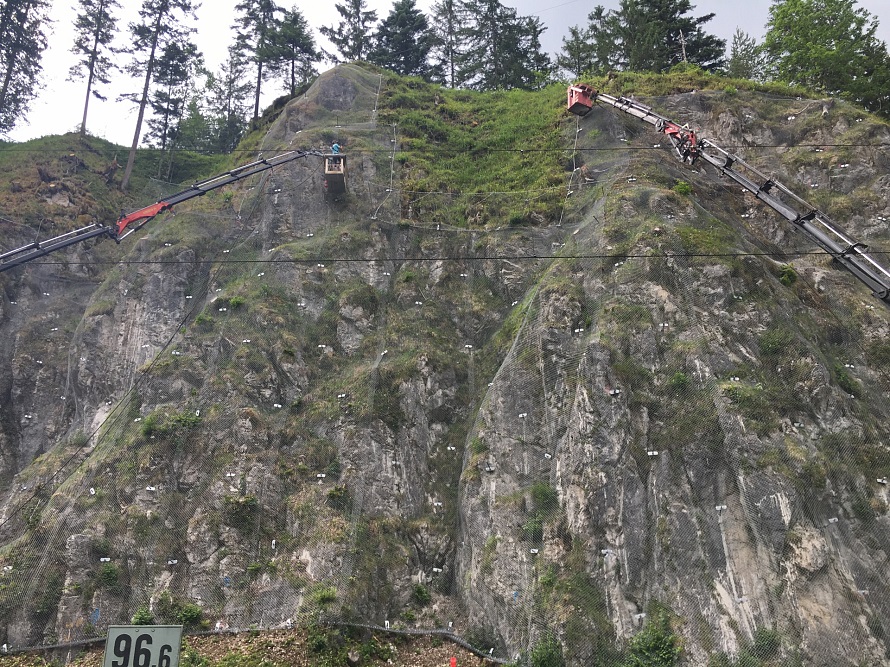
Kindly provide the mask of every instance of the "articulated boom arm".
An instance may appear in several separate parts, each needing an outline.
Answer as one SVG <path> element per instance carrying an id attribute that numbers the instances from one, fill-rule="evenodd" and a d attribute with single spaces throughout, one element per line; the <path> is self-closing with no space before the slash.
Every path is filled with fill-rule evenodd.
<path id="1" fill-rule="evenodd" d="M 124 238 L 141 227 L 162 212 L 172 209 L 175 205 L 250 176 L 294 160 L 310 156 L 324 156 L 319 151 L 289 151 L 267 159 L 262 159 L 194 184 L 187 189 L 164 198 L 150 205 L 121 216 L 114 226 L 108 226 L 96 223 L 43 241 L 34 242 L 25 246 L 0 254 L 0 273 L 19 265 L 89 239 L 107 237 L 119 243 Z"/>
<path id="2" fill-rule="evenodd" d="M 668 137 L 682 160 L 694 163 L 699 159 L 706 161 L 781 215 L 873 291 L 873 295 L 890 305 L 890 272 L 866 252 L 868 246 L 848 236 L 826 215 L 773 178 L 769 178 L 737 156 L 724 150 L 708 140 L 700 139 L 688 125 L 682 126 L 654 112 L 648 107 L 631 100 L 600 93 L 583 84 L 568 88 L 570 101 L 576 100 L 576 109 L 568 108 L 574 113 L 585 114 L 584 108 L 597 101 L 607 104 L 652 125 Z M 706 152 L 705 148 L 714 150 L 714 154 Z M 580 105 L 582 113 L 576 111 Z"/>

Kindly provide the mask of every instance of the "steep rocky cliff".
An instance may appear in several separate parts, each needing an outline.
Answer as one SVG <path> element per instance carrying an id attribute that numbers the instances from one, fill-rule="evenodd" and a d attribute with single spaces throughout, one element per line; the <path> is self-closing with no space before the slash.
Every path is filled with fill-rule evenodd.
<path id="1" fill-rule="evenodd" d="M 679 164 L 645 125 L 600 108 L 581 120 L 561 114 L 561 89 L 484 96 L 443 90 L 346 65 L 327 73 L 282 112 L 264 139 L 262 154 L 341 141 L 347 157 L 349 192 L 325 197 L 319 162 L 300 160 L 157 221 L 118 248 L 86 250 L 2 275 L 2 466 L 9 483 L 1 508 L 3 641 L 22 646 L 90 636 L 139 612 L 204 626 L 273 627 L 312 617 L 453 628 L 495 655 L 515 658 L 553 635 L 571 665 L 615 664 L 650 635 L 675 642 L 683 664 L 887 664 L 888 552 L 886 405 L 890 351 L 887 308 L 785 224 L 707 168 Z M 748 91 L 698 81 L 670 83 L 680 92 L 645 100 L 784 181 L 877 248 L 890 247 L 886 229 L 890 128 L 848 106 Z M 473 170 L 483 187 L 460 182 L 459 168 Z"/>

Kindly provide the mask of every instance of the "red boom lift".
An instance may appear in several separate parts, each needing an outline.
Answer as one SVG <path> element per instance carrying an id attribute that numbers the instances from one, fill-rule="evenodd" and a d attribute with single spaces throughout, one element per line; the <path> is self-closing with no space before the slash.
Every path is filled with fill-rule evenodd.
<path id="1" fill-rule="evenodd" d="M 868 246 L 852 238 L 844 232 L 825 214 L 776 180 L 766 176 L 737 156 L 722 149 L 709 140 L 703 140 L 687 125 L 681 125 L 655 112 L 649 107 L 624 97 L 616 97 L 602 93 L 583 83 L 568 87 L 567 111 L 580 116 L 586 116 L 598 101 L 654 126 L 657 131 L 668 137 L 682 161 L 692 164 L 701 159 L 718 169 L 719 173 L 730 178 L 781 215 L 811 240 L 833 257 L 836 261 L 872 290 L 874 296 L 890 305 L 890 272 L 866 252 Z M 716 154 L 706 153 L 705 148 L 712 149 Z"/>

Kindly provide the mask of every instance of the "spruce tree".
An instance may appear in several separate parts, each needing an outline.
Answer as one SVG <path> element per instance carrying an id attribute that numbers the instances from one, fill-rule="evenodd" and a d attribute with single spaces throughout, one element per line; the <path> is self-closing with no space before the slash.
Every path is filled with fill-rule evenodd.
<path id="1" fill-rule="evenodd" d="M 201 57 L 195 45 L 187 40 L 183 42 L 171 42 L 166 45 L 157 60 L 152 88 L 149 97 L 149 104 L 154 116 L 148 120 L 148 129 L 147 138 L 153 141 L 154 145 L 164 151 L 172 148 L 177 136 L 177 127 L 184 114 L 191 94 L 196 73 L 201 64 Z"/>
<path id="2" fill-rule="evenodd" d="M 563 38 L 563 51 L 557 57 L 557 65 L 565 71 L 577 78 L 586 73 L 597 75 L 602 75 L 617 66 L 616 41 L 613 31 L 614 13 L 599 5 L 588 15 L 588 24 L 585 29 L 575 26 L 569 27 L 569 39 Z"/>
<path id="3" fill-rule="evenodd" d="M 338 26 L 323 26 L 318 30 L 332 42 L 340 54 L 341 58 L 334 54 L 326 53 L 327 58 L 335 62 L 361 60 L 366 57 L 371 45 L 371 32 L 372 26 L 377 20 L 376 11 L 368 10 L 365 0 L 347 0 L 344 4 L 335 4 L 335 8 L 342 18 Z"/>
<path id="4" fill-rule="evenodd" d="M 0 5 L 0 135 L 6 134 L 23 118 L 37 92 L 42 68 L 41 61 L 47 42 L 44 30 L 48 22 L 46 15 L 50 5 L 49 0 L 5 0 Z"/>
<path id="5" fill-rule="evenodd" d="M 459 64 L 462 53 L 462 35 L 465 28 L 466 14 L 460 0 L 438 0 L 432 7 L 432 32 L 433 36 L 430 55 L 432 74 L 435 80 L 453 89 L 463 82 L 459 77 Z"/>
<path id="6" fill-rule="evenodd" d="M 458 76 L 469 87 L 485 90 L 504 88 L 534 88 L 550 74 L 551 68 L 549 57 L 540 48 L 540 35 L 545 28 L 538 19 L 517 16 L 515 9 L 503 6 L 498 0 L 466 0 L 467 23 L 462 31 L 464 49 L 461 55 Z"/>
<path id="7" fill-rule="evenodd" d="M 228 58 L 217 72 L 208 74 L 205 86 L 205 102 L 211 130 L 213 149 L 219 152 L 229 152 L 235 148 L 247 126 L 248 98 L 252 90 L 251 84 L 245 81 L 247 64 L 235 48 L 230 48 Z"/>
<path id="8" fill-rule="evenodd" d="M 79 10 L 75 20 L 75 42 L 70 51 L 79 58 L 69 70 L 69 79 L 87 78 L 82 121 L 80 127 L 81 137 L 85 135 L 89 103 L 91 95 L 102 101 L 106 99 L 95 87 L 95 83 L 106 84 L 110 82 L 110 72 L 117 68 L 110 56 L 115 53 L 111 43 L 117 31 L 116 25 L 117 21 L 111 12 L 120 6 L 117 0 L 78 0 Z"/>
<path id="9" fill-rule="evenodd" d="M 762 50 L 755 39 L 737 27 L 731 43 L 729 57 L 727 64 L 727 74 L 732 77 L 755 80 L 761 78 L 763 71 L 763 63 Z"/>
<path id="10" fill-rule="evenodd" d="M 286 11 L 271 39 L 269 63 L 270 71 L 283 79 L 290 95 L 295 95 L 298 87 L 308 82 L 316 73 L 313 63 L 320 59 L 321 55 L 316 46 L 310 26 L 298 8 L 294 6 L 291 10 Z"/>
<path id="11" fill-rule="evenodd" d="M 373 46 L 368 57 L 369 61 L 391 70 L 401 75 L 429 78 L 431 69 L 428 59 L 434 40 L 427 17 L 416 7 L 415 0 L 396 0 L 390 13 L 379 25 L 373 37 Z"/>
<path id="12" fill-rule="evenodd" d="M 588 16 L 588 24 L 587 33 L 592 45 L 592 70 L 595 74 L 602 75 L 617 67 L 617 46 L 615 36 L 612 32 L 612 12 L 608 12 L 599 4 Z"/>
<path id="13" fill-rule="evenodd" d="M 562 52 L 557 55 L 556 63 L 559 68 L 569 74 L 571 79 L 577 79 L 586 73 L 593 73 L 593 57 L 594 47 L 587 31 L 576 26 L 570 26 L 568 38 L 563 37 L 562 42 L 563 47 Z"/>
<path id="14" fill-rule="evenodd" d="M 717 70 L 723 66 L 726 45 L 725 41 L 703 31 L 703 25 L 713 19 L 713 13 L 696 18 L 685 16 L 693 10 L 690 0 L 621 0 L 619 9 L 609 16 L 609 31 L 615 36 L 618 57 L 616 64 L 624 70 L 663 72 L 684 61 L 698 65 L 707 70 Z"/>
<path id="15" fill-rule="evenodd" d="M 126 69 L 132 76 L 144 76 L 143 88 L 140 95 L 132 95 L 124 96 L 138 102 L 139 108 L 134 136 L 121 184 L 122 191 L 127 188 L 132 173 L 136 151 L 139 143 L 146 107 L 149 101 L 150 87 L 158 56 L 168 44 L 185 40 L 195 29 L 184 24 L 184 19 L 189 16 L 194 19 L 194 7 L 193 0 L 144 0 L 143 5 L 139 12 L 140 22 L 130 24 L 131 46 L 128 51 L 133 57 Z"/>
<path id="16" fill-rule="evenodd" d="M 279 27 L 277 15 L 284 10 L 272 0 L 242 0 L 235 8 L 240 14 L 233 27 L 236 31 L 236 47 L 241 55 L 252 60 L 256 66 L 256 72 L 254 92 L 254 106 L 252 123 L 255 127 L 258 120 L 262 82 L 269 74 L 264 72 L 264 67 L 272 57 L 272 44 L 273 36 Z"/>

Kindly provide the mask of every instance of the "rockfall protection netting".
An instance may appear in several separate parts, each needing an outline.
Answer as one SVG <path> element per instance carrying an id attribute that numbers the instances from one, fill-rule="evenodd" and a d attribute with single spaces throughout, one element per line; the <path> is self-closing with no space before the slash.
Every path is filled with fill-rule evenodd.
<path id="1" fill-rule="evenodd" d="M 885 555 L 888 458 L 877 408 L 888 381 L 880 368 L 857 380 L 869 341 L 849 335 L 849 311 L 801 286 L 836 332 L 807 339 L 794 324 L 789 302 L 770 303 L 768 241 L 738 237 L 709 213 L 647 181 L 641 163 L 615 151 L 582 169 L 569 172 L 559 223 L 534 228 L 462 229 L 432 221 L 430 210 L 456 205 L 471 215 L 498 196 L 533 198 L 547 193 L 419 193 L 398 191 L 398 127 L 377 127 L 372 114 L 337 128 L 337 134 L 359 133 L 392 152 L 348 159 L 356 168 L 350 188 L 358 214 L 331 200 L 313 211 L 306 197 L 320 199 L 318 165 L 296 164 L 263 176 L 238 195 L 232 211 L 188 212 L 189 225 L 226 231 L 213 260 L 182 276 L 171 293 L 182 302 L 164 340 L 126 333 L 132 386 L 108 400 L 107 415 L 92 434 L 61 447 L 19 479 L 22 491 L 6 509 L 1 598 L 15 647 L 87 640 L 141 612 L 212 629 L 280 628 L 317 619 L 402 628 L 444 628 L 499 660 L 523 659 L 555 636 L 568 663 L 617 665 L 686 636 L 692 664 L 732 664 L 746 654 L 757 664 L 793 664 L 800 649 L 819 648 L 802 607 L 816 599 L 808 582 L 824 576 L 824 594 L 844 596 L 834 636 L 847 656 L 883 637 L 889 597 L 885 569 L 868 561 Z M 611 141 L 649 142 L 645 128 L 618 123 Z M 150 261 L 134 271 L 129 289 L 141 290 L 157 269 Z M 727 210 L 746 210 L 743 197 L 717 184 Z M 164 247 L 165 226 L 146 231 L 147 245 Z M 83 343 L 71 343 L 69 366 L 82 366 Z M 76 384 L 53 389 L 78 399 Z M 824 340 L 833 357 L 813 346 Z"/>

